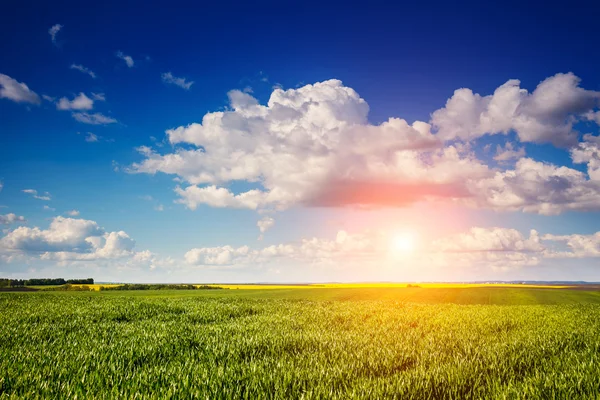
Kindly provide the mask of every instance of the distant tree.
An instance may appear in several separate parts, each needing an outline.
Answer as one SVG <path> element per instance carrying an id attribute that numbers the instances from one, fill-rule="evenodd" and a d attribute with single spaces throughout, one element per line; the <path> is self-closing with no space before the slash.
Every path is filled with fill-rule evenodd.
<path id="1" fill-rule="evenodd" d="M 81 284 L 85 285 L 94 284 L 94 279 L 92 278 L 89 278 L 85 279 L 71 279 L 66 281 L 66 283 L 71 284 Z"/>

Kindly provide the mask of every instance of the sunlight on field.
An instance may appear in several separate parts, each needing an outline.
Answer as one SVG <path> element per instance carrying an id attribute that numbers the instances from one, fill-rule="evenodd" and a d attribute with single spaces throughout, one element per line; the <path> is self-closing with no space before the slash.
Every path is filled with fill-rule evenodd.
<path id="1" fill-rule="evenodd" d="M 515 288 L 542 288 L 563 289 L 571 287 L 567 285 L 546 285 L 524 284 L 492 283 L 482 283 L 478 284 L 464 283 L 326 283 L 324 284 L 288 285 L 268 284 L 253 284 L 219 285 L 208 285 L 211 286 L 217 286 L 229 289 L 256 290 L 281 289 L 304 289 L 327 288 L 404 288 L 410 286 L 424 288 L 442 288 L 446 289 L 459 288 L 492 287 Z"/>
<path id="2" fill-rule="evenodd" d="M 72 287 L 76 287 L 79 288 L 86 287 L 93 290 L 98 291 L 102 288 L 106 288 L 113 287 L 122 286 L 119 284 L 90 284 L 86 285 L 78 284 L 73 284 Z"/>
<path id="3" fill-rule="evenodd" d="M 214 285 L 208 285 L 208 286 L 225 288 L 226 289 L 234 289 L 255 290 L 278 289 L 312 289 L 317 288 L 321 285 L 282 285 L 256 284 L 244 284 L 228 285 L 216 284 Z M 194 285 L 199 287 L 203 285 L 201 285 Z"/>

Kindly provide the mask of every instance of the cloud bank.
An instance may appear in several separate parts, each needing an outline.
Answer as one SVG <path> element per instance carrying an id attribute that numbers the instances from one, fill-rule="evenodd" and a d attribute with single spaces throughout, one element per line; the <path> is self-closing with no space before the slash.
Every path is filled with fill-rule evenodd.
<path id="1" fill-rule="evenodd" d="M 191 209 L 201 206 L 282 210 L 296 205 L 338 207 L 348 206 L 395 207 L 420 201 L 443 200 L 489 209 L 554 214 L 570 210 L 585 211 L 600 210 L 600 188 L 597 138 L 587 135 L 579 142 L 580 134 L 573 128 L 578 121 L 589 120 L 589 115 L 597 109 L 600 92 L 581 89 L 579 78 L 570 73 L 555 75 L 541 82 L 533 92 L 520 88 L 519 80 L 511 80 L 497 88 L 492 95 L 482 96 L 467 89 L 458 89 L 442 109 L 433 112 L 430 122 L 417 121 L 411 124 L 400 118 L 391 118 L 376 126 L 367 120 L 369 105 L 353 90 L 336 79 L 287 90 L 275 88 L 265 106 L 248 93 L 236 90 L 228 93 L 230 110 L 207 113 L 201 122 L 166 130 L 167 139 L 173 146 L 173 151 L 164 153 L 144 146 L 137 149 L 144 158 L 130 167 L 128 172 L 154 174 L 159 172 L 174 175 L 187 184 L 174 188 L 180 203 Z M 510 143 L 497 150 L 495 158 L 504 168 L 492 168 L 477 157 L 469 143 L 484 135 L 506 134 L 514 131 L 521 142 L 544 143 L 570 147 L 573 162 L 587 165 L 587 174 L 572 168 L 545 163 L 525 157 L 524 149 Z M 252 183 L 256 188 L 236 193 L 228 187 L 237 180 Z"/>

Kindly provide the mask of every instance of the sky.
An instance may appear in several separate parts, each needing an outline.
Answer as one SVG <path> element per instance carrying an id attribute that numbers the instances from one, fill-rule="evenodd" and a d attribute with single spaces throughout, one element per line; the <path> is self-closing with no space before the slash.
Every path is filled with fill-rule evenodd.
<path id="1" fill-rule="evenodd" d="M 104 282 L 322 282 L 399 281 L 560 280 L 600 281 L 600 54 L 596 50 L 599 5 L 595 2 L 570 2 L 568 7 L 502 2 L 388 4 L 378 1 L 354 7 L 325 2 L 237 4 L 160 2 L 145 8 L 131 2 L 21 2 L 2 4 L 0 83 L 0 276 L 11 278 L 52 277 L 76 278 L 91 277 Z"/>

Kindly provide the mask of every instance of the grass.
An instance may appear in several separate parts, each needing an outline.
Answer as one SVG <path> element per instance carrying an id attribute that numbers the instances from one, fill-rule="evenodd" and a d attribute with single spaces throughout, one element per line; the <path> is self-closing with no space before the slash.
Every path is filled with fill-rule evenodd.
<path id="1" fill-rule="evenodd" d="M 597 398 L 600 391 L 600 291 L 528 288 L 454 287 L 433 288 L 379 287 L 294 288 L 278 289 L 183 291 L 0 293 L 0 397 L 121 398 L 244 398 L 303 399 L 396 398 L 401 399 L 510 398 Z"/>

